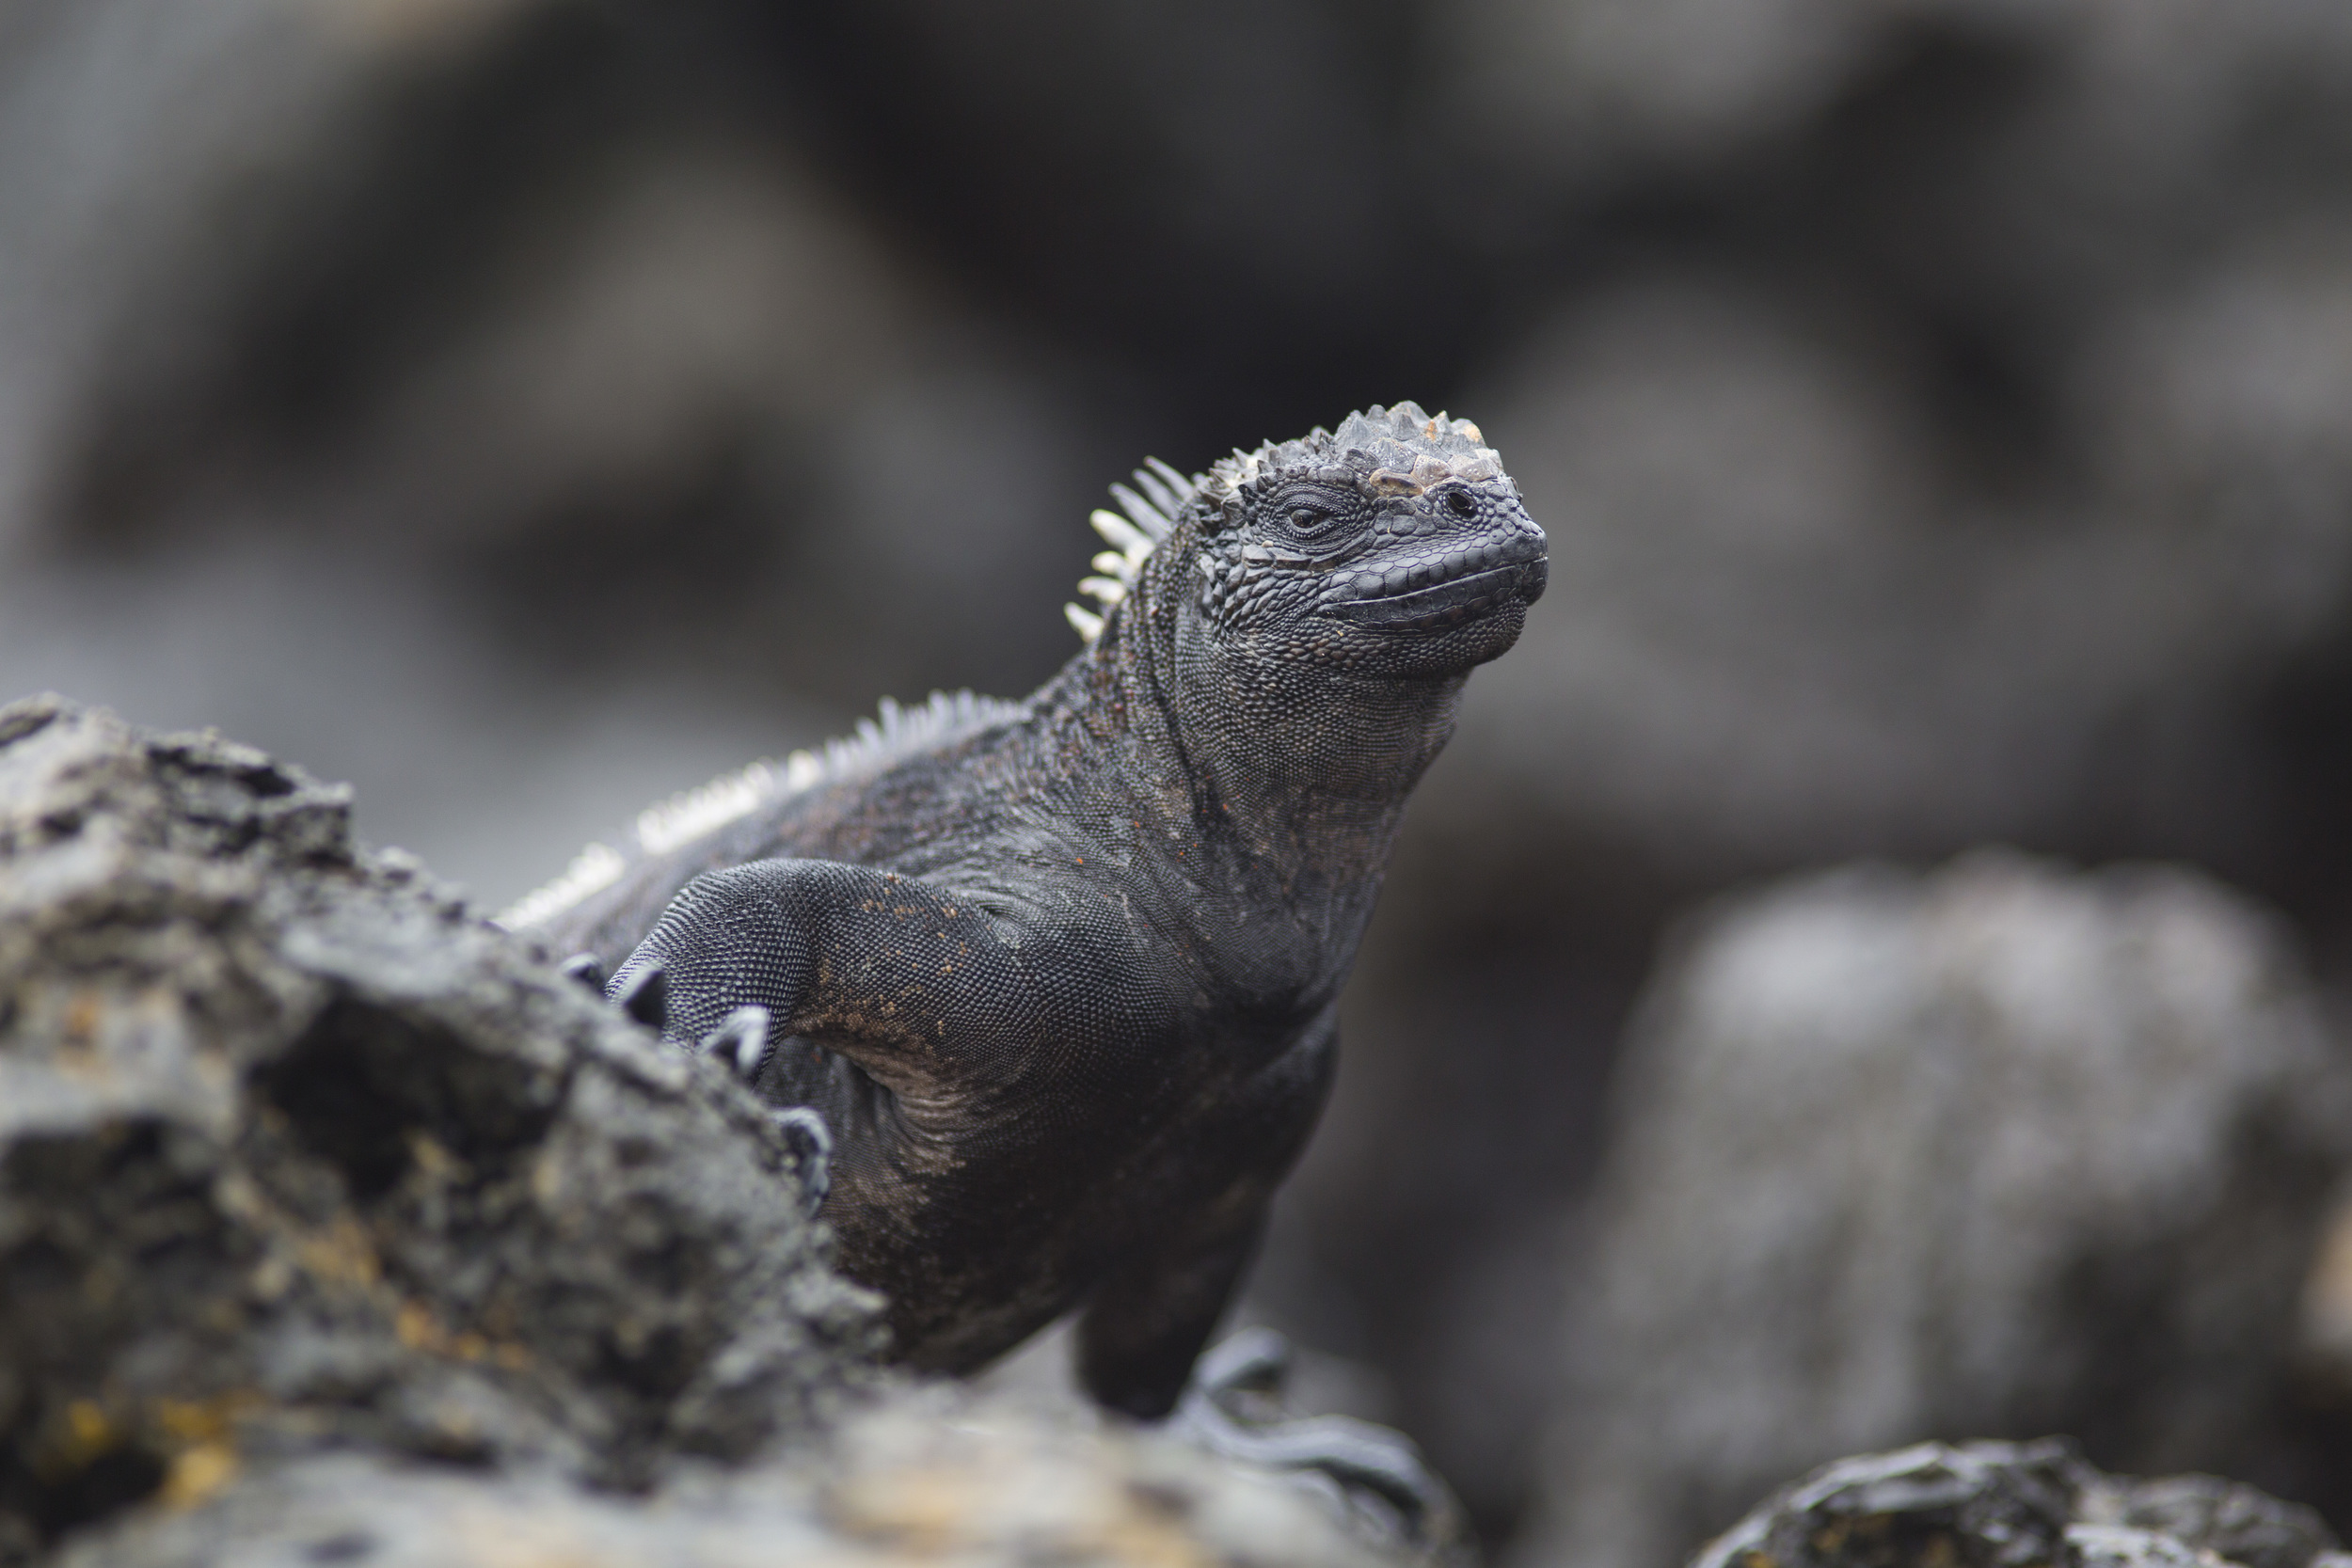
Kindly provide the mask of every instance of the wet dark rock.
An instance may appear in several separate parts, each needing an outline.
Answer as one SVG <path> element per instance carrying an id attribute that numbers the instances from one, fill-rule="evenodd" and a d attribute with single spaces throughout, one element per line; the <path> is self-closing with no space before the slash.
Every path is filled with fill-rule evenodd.
<path id="1" fill-rule="evenodd" d="M 2028 1568 L 2061 1562 L 2074 1568 L 2303 1568 L 2346 1562 L 2332 1533 L 2314 1512 L 2236 1482 L 2201 1474 L 2145 1480 L 2100 1473 L 2065 1438 L 2023 1442 L 1931 1443 L 1836 1462 L 1773 1495 L 1698 1555 L 1692 1568 Z"/>

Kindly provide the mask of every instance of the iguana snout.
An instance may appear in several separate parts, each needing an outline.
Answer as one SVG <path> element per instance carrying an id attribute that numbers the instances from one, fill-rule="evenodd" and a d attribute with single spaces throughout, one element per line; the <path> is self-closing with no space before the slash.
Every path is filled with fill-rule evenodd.
<path id="1" fill-rule="evenodd" d="M 1371 553 L 1335 570 L 1318 612 L 1368 626 L 1407 631 L 1441 629 L 1473 620 L 1509 603 L 1533 604 L 1549 580 L 1547 538 L 1510 493 L 1486 494 L 1470 485 L 1454 484 L 1436 494 L 1437 507 L 1453 526 L 1429 526 L 1424 519 L 1406 515 L 1375 531 L 1378 544 Z"/>

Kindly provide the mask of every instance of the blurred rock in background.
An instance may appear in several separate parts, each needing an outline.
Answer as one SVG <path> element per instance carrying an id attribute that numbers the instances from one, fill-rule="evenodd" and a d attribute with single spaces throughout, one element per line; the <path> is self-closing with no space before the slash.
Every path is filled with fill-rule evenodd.
<path id="1" fill-rule="evenodd" d="M 1057 610 L 1091 548 L 1082 516 L 1147 451 L 1183 466 L 1403 396 L 1480 420 L 1553 536 L 1554 583 L 1518 653 L 1474 679 L 1462 733 L 1425 787 L 1349 1004 L 1347 1069 L 1263 1268 L 1254 1310 L 1360 1369 L 1360 1397 L 1415 1432 L 1501 1541 L 1522 1512 L 1565 1298 L 1560 1258 L 1597 1158 L 1599 1085 L 1669 912 L 1736 881 L 1860 854 L 1931 861 L 1992 839 L 2075 859 L 2188 859 L 2284 911 L 2334 976 L 2352 932 L 2352 13 L 2329 0 L 1499 0 L 824 8 L 723 0 L 88 0 L 20 6 L 0 21 L 0 697 L 51 686 L 171 727 L 212 722 L 360 788 L 363 834 L 411 847 L 496 908 L 651 798 L 842 728 L 880 694 L 1026 689 L 1073 646 Z"/>
<path id="2" fill-rule="evenodd" d="M 2297 1376 L 2298 1311 L 2334 1186 L 2352 1156 L 2351 1072 L 2326 1034 L 2318 1000 L 2291 942 L 2263 916 L 2203 879 L 2173 869 L 2120 868 L 2085 876 L 2008 854 L 1977 854 L 1925 878 L 1868 865 L 1813 876 L 1720 905 L 1689 928 L 1643 1001 L 1623 1062 L 1567 1350 L 1574 1373 L 1556 1417 L 1538 1526 L 1522 1543 L 1521 1560 L 1623 1568 L 1678 1560 L 1773 1486 L 1838 1455 L 1960 1431 L 1995 1437 L 2070 1433 L 2100 1465 L 2135 1473 L 2210 1470 L 2342 1505 L 2341 1455 L 2314 1451 Z"/>

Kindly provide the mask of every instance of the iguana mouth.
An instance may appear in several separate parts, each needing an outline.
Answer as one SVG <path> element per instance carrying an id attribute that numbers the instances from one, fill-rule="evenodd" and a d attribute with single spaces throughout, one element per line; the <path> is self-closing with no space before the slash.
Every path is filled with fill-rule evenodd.
<path id="1" fill-rule="evenodd" d="M 1531 602 L 1541 594 L 1548 578 L 1548 562 L 1543 558 L 1470 572 L 1435 584 L 1375 596 L 1348 597 L 1326 603 L 1320 613 L 1383 629 L 1414 630 L 1439 629 L 1482 617 L 1509 601 Z"/>

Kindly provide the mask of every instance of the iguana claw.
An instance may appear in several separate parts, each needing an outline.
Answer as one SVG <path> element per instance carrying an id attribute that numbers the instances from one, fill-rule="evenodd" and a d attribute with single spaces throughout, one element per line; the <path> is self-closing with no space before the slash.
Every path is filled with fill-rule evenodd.
<path id="1" fill-rule="evenodd" d="M 600 996 L 604 991 L 608 977 L 602 962 L 594 953 L 582 951 L 563 960 L 558 970 L 567 977 L 586 986 Z"/>
<path id="2" fill-rule="evenodd" d="M 737 1008 L 697 1044 L 698 1053 L 723 1060 L 746 1085 L 755 1082 L 770 1052 L 771 1016 L 766 1006 L 752 1005 Z"/>
<path id="3" fill-rule="evenodd" d="M 1280 1335 L 1263 1327 L 1236 1332 L 1202 1355 L 1169 1423 L 1170 1428 L 1223 1457 L 1268 1468 L 1314 1474 L 1348 1507 L 1360 1509 L 1366 1501 L 1391 1515 L 1397 1530 L 1415 1545 L 1447 1554 L 1462 1541 L 1461 1513 L 1449 1490 L 1422 1460 L 1414 1443 L 1398 1432 L 1343 1415 L 1283 1419 L 1277 1401 L 1291 1362 L 1290 1346 Z"/>
<path id="4" fill-rule="evenodd" d="M 697 1053 L 723 1061 L 746 1085 L 754 1085 L 771 1051 L 771 1015 L 766 1006 L 750 1004 L 736 1009 L 696 1045 Z M 791 1148 L 812 1215 L 823 1202 L 830 1189 L 831 1132 L 818 1111 L 806 1105 L 771 1109 L 770 1115 Z"/>
<path id="5" fill-rule="evenodd" d="M 819 1112 L 806 1105 L 773 1109 L 771 1113 L 772 1121 L 783 1132 L 794 1155 L 805 1194 L 808 1212 L 813 1215 L 822 1205 L 830 1190 L 830 1161 L 833 1146 L 831 1133 Z"/>
<path id="6" fill-rule="evenodd" d="M 667 980 L 665 972 L 660 962 L 648 962 L 634 971 L 608 998 L 634 1020 L 658 1031 L 663 1028 L 666 1017 Z"/>
<path id="7" fill-rule="evenodd" d="M 1283 1335 L 1265 1327 L 1239 1330 L 1202 1354 L 1193 1371 L 1193 1389 L 1213 1398 L 1244 1392 L 1276 1396 L 1289 1374 L 1293 1358 L 1291 1347 Z"/>

